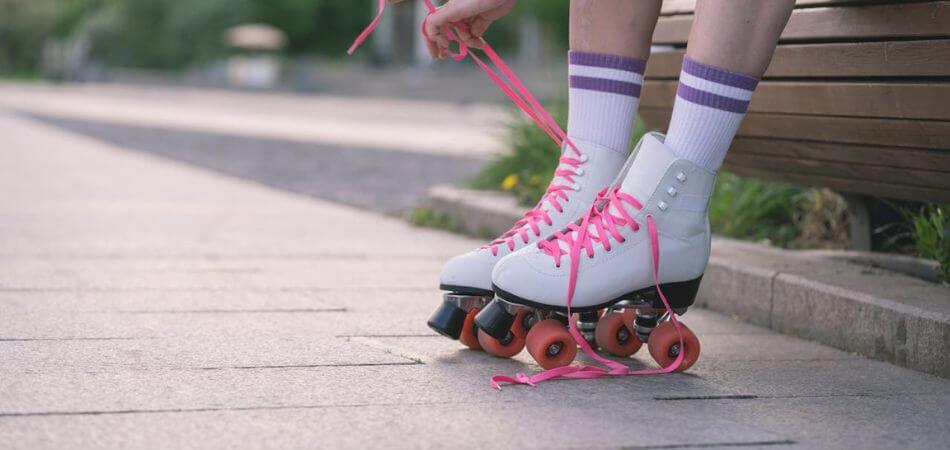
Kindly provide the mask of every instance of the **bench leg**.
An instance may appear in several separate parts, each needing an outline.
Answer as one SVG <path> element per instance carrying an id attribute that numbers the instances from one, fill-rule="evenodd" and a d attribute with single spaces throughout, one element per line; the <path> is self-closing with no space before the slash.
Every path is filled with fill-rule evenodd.
<path id="1" fill-rule="evenodd" d="M 871 251 L 872 247 L 873 227 L 872 227 L 869 203 L 869 197 L 857 194 L 843 194 L 842 195 L 846 202 L 848 207 L 850 226 L 850 231 L 851 249 L 861 251 Z"/>

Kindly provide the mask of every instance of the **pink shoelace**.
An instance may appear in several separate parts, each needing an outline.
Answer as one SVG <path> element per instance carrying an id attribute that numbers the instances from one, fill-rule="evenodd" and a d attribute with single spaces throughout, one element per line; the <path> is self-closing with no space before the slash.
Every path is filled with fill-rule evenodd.
<path id="1" fill-rule="evenodd" d="M 569 226 L 566 230 L 555 234 L 550 240 L 539 242 L 539 247 L 555 259 L 559 267 L 562 255 L 567 254 L 571 264 L 568 290 L 566 300 L 567 315 L 571 318 L 571 304 L 576 286 L 581 249 L 585 250 L 588 257 L 593 257 L 593 243 L 599 243 L 608 251 L 610 247 L 610 236 L 622 244 L 623 240 L 617 227 L 630 226 L 635 231 L 641 227 L 625 210 L 624 203 L 642 210 L 642 204 L 633 197 L 614 188 L 603 190 L 582 219 Z M 582 162 L 583 154 L 490 45 L 482 39 L 482 50 L 491 65 L 469 50 L 468 46 L 453 33 L 450 26 L 444 25 L 441 31 L 449 41 L 457 43 L 459 51 L 448 54 L 453 60 L 460 61 L 470 56 L 496 85 L 560 147 L 566 143 L 575 156 L 562 156 L 559 168 L 555 173 L 555 180 L 559 177 L 572 182 L 575 172 L 562 166 L 577 168 Z M 658 369 L 632 370 L 624 364 L 600 356 L 590 346 L 577 329 L 573 320 L 568 320 L 570 334 L 587 355 L 605 366 L 563 366 L 530 376 L 520 372 L 513 376 L 497 375 L 491 377 L 491 386 L 500 390 L 502 383 L 531 385 L 556 378 L 579 379 L 591 379 L 609 376 L 661 374 L 674 372 L 682 363 L 684 351 L 669 366 Z M 558 199 L 567 199 L 565 191 L 572 186 L 556 185 L 553 180 L 541 201 L 518 221 L 512 229 L 487 245 L 496 256 L 499 245 L 506 245 L 513 251 L 515 238 L 519 237 L 527 244 L 529 230 L 540 235 L 539 222 L 552 223 L 542 203 L 546 201 L 558 211 L 563 211 Z M 681 349 L 684 343 L 681 325 L 659 286 L 659 239 L 653 216 L 648 214 L 646 218 L 651 242 L 654 284 L 678 334 Z M 351 55 L 375 30 L 385 10 L 386 0 L 379 0 L 377 15 L 355 40 L 346 53 Z M 425 29 L 428 16 L 437 10 L 431 0 L 422 0 L 429 11 L 422 27 L 422 34 L 426 39 L 431 40 Z M 570 248 L 566 254 L 560 247 L 558 241 L 564 241 Z M 465 30 L 466 24 L 452 22 L 452 27 Z M 619 217 L 611 214 L 608 208 L 612 205 L 620 213 Z M 597 234 L 588 233 L 589 226 L 593 226 Z"/>
<path id="2" fill-rule="evenodd" d="M 468 46 L 455 35 L 449 26 L 442 26 L 442 32 L 447 39 L 458 44 L 458 51 L 449 55 L 452 59 L 459 61 L 470 56 L 476 63 L 509 98 L 539 126 L 543 129 L 556 145 L 560 147 L 566 142 L 572 154 L 562 156 L 551 183 L 540 201 L 520 219 L 505 233 L 482 247 L 490 250 L 494 257 L 498 255 L 500 246 L 507 246 L 510 252 L 515 249 L 517 237 L 526 245 L 530 240 L 529 231 L 537 236 L 541 236 L 540 223 L 552 224 L 548 211 L 544 206 L 545 202 L 558 212 L 564 211 L 560 200 L 568 201 L 568 197 L 565 191 L 573 189 L 572 185 L 556 183 L 559 178 L 573 184 L 577 168 L 587 160 L 577 146 L 567 137 L 565 132 L 540 104 L 520 80 L 490 45 L 483 41 L 483 51 L 492 66 L 470 51 Z M 376 28 L 383 14 L 387 0 L 379 0 L 377 15 L 367 27 L 356 39 L 347 52 L 352 55 Z M 423 0 L 430 15 L 437 10 L 431 0 Z M 425 30 L 428 14 L 422 26 L 422 34 L 431 41 Z M 466 26 L 459 22 L 452 25 L 463 30 Z M 493 65 L 500 74 L 493 70 Z"/>
<path id="3" fill-rule="evenodd" d="M 538 203 L 524 214 L 523 218 L 516 221 L 512 228 L 496 239 L 483 246 L 491 251 L 493 255 L 497 257 L 500 245 L 506 245 L 511 252 L 516 247 L 515 238 L 519 236 L 525 245 L 530 241 L 529 230 L 537 236 L 541 237 L 541 231 L 538 223 L 543 222 L 549 226 L 553 224 L 547 209 L 542 205 L 546 202 L 559 213 L 564 211 L 560 200 L 569 201 L 568 196 L 564 191 L 573 189 L 573 185 L 557 184 L 556 179 L 560 178 L 572 183 L 577 172 L 572 169 L 577 169 L 585 160 L 567 156 L 562 156 L 551 183 Z"/>

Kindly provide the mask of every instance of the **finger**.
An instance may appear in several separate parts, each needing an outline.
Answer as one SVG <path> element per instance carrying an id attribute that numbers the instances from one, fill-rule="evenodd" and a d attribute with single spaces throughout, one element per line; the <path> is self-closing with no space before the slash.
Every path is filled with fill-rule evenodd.
<path id="1" fill-rule="evenodd" d="M 457 0 L 451 1 L 440 7 L 433 13 L 429 17 L 429 23 L 437 27 L 452 22 L 456 22 L 476 16 L 486 9 L 482 2 L 470 0 Z"/>
<path id="2" fill-rule="evenodd" d="M 456 27 L 455 32 L 456 36 L 463 41 L 467 42 L 473 39 L 473 35 L 469 32 L 468 20 L 461 22 L 467 26 L 460 27 Z"/>
<path id="3" fill-rule="evenodd" d="M 429 53 L 432 58 L 440 58 L 440 50 L 436 43 L 427 39 L 426 38 L 425 44 Z"/>
<path id="4" fill-rule="evenodd" d="M 477 16 L 472 22 L 470 28 L 470 34 L 477 37 L 482 37 L 487 29 L 491 25 L 492 21 L 485 18 L 481 16 Z"/>

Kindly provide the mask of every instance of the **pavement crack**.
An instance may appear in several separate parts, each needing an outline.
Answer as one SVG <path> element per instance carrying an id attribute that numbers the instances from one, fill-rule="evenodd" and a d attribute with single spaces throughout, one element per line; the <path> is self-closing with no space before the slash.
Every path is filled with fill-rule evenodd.
<path id="1" fill-rule="evenodd" d="M 426 364 L 426 358 L 418 354 L 405 349 L 396 347 L 372 338 L 362 337 L 345 338 L 350 341 L 354 341 L 367 346 L 384 352 L 388 354 L 409 360 L 419 364 Z"/>
<path id="2" fill-rule="evenodd" d="M 657 401 L 673 401 L 696 400 L 742 400 L 757 399 L 758 395 L 742 394 L 736 395 L 717 395 L 695 396 L 655 396 L 653 399 Z"/>
<path id="3" fill-rule="evenodd" d="M 197 368 L 194 370 L 246 370 L 269 369 L 286 369 L 309 368 L 338 367 L 363 367 L 386 366 L 405 366 L 421 364 L 421 362 L 413 361 L 408 361 L 404 362 L 376 363 L 352 363 L 308 364 L 269 365 L 247 366 L 204 367 Z"/>
<path id="4" fill-rule="evenodd" d="M 739 447 L 762 446 L 785 445 L 791 445 L 796 443 L 795 441 L 787 440 L 754 441 L 742 442 L 724 442 L 708 443 L 686 444 L 653 445 L 645 446 L 625 446 L 621 449 L 677 449 L 700 448 L 727 447 Z"/>
<path id="5" fill-rule="evenodd" d="M 247 314 L 270 313 L 327 313 L 348 312 L 348 308 L 295 308 L 293 309 L 234 309 L 236 310 L 220 309 L 190 310 L 129 310 L 107 311 L 89 311 L 83 312 L 89 314 Z"/>
<path id="6" fill-rule="evenodd" d="M 442 336 L 432 333 L 420 333 L 414 334 L 408 333 L 410 334 L 360 334 L 338 335 L 334 336 L 337 338 L 413 338 L 422 337 L 431 338 L 440 337 Z"/>
<path id="7" fill-rule="evenodd" d="M 0 338 L 0 342 L 22 342 L 45 341 L 110 341 L 127 340 L 150 339 L 159 339 L 154 337 L 72 337 L 68 338 Z"/>
<path id="8" fill-rule="evenodd" d="M 180 408 L 145 409 L 107 410 L 61 411 L 12 412 L 8 413 L 0 412 L 0 419 L 9 418 L 63 416 L 88 416 L 111 415 L 154 414 L 181 413 L 226 412 L 257 411 L 304 410 L 317 409 L 344 408 L 391 407 L 445 405 L 478 404 L 478 402 L 468 402 L 446 401 L 444 402 L 419 402 L 332 404 L 302 405 L 262 406 L 228 407 Z"/>

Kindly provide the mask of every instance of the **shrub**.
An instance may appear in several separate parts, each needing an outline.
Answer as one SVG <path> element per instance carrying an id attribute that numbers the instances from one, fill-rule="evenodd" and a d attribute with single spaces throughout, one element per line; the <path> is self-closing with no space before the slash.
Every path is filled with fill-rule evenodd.
<path id="1" fill-rule="evenodd" d="M 950 205 L 929 204 L 921 206 L 918 211 L 904 209 L 904 216 L 909 223 L 918 256 L 938 261 L 941 280 L 946 282 L 950 281 Z"/>

